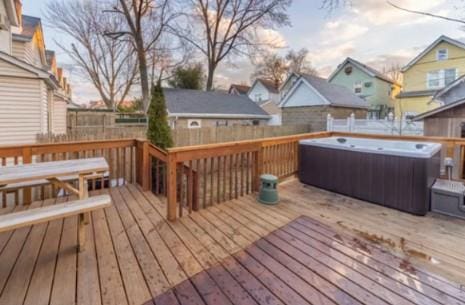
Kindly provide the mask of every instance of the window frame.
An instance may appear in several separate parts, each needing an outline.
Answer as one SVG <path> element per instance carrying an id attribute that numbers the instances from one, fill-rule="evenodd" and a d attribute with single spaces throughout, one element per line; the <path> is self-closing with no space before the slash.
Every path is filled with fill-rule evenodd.
<path id="1" fill-rule="evenodd" d="M 355 94 L 361 94 L 362 92 L 363 82 L 361 81 L 355 81 L 353 85 L 353 90 Z M 356 91 L 359 90 L 359 92 Z"/>
<path id="2" fill-rule="evenodd" d="M 192 129 L 194 129 L 201 128 L 202 124 L 202 120 L 200 119 L 189 119 L 187 123 L 187 128 Z M 197 126 L 191 126 L 192 123 L 196 123 L 199 125 Z"/>
<path id="3" fill-rule="evenodd" d="M 448 60 L 449 58 L 448 49 L 446 48 L 441 48 L 436 51 L 436 59 L 437 61 L 441 61 Z M 444 58 L 440 58 L 440 55 L 439 55 L 441 51 L 445 51 L 445 56 Z"/>
<path id="4" fill-rule="evenodd" d="M 459 72 L 457 68 L 445 68 L 447 69 L 443 69 L 428 71 L 426 75 L 426 85 L 427 89 L 439 89 L 443 88 L 458 79 Z M 454 78 L 450 82 L 446 83 L 446 70 L 455 70 L 455 73 Z M 438 83 L 438 85 L 436 86 L 432 86 L 431 87 L 430 82 L 432 79 L 431 74 L 434 73 L 438 73 L 438 75 L 436 79 Z"/>

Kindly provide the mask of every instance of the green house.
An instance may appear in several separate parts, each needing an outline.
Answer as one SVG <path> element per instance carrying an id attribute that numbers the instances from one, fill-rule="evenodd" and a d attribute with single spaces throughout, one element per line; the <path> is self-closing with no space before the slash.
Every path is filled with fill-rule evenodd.
<path id="1" fill-rule="evenodd" d="M 394 111 L 396 101 L 395 97 L 400 91 L 401 85 L 384 75 L 380 72 L 362 63 L 351 58 L 347 58 L 344 62 L 340 64 L 336 70 L 332 73 L 328 79 L 330 83 L 341 85 L 351 90 L 357 95 L 367 101 L 369 106 L 368 114 L 369 118 L 376 119 L 384 118 L 389 112 Z"/>

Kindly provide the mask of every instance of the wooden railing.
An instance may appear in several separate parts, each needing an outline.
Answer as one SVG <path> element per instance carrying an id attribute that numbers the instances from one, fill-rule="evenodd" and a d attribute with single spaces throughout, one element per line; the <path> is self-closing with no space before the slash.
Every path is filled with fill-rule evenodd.
<path id="1" fill-rule="evenodd" d="M 282 179 L 296 174 L 298 170 L 298 141 L 304 139 L 333 136 L 358 137 L 381 139 L 439 142 L 443 145 L 442 157 L 448 156 L 453 158 L 458 166 L 455 174 L 455 178 L 463 178 L 465 146 L 465 139 L 409 136 L 394 136 L 332 132 L 320 132 L 289 136 L 206 145 L 183 147 L 162 150 L 143 140 L 134 139 L 78 142 L 0 147 L 0 166 L 57 160 L 85 158 L 100 156 L 105 157 L 110 166 L 109 177 L 104 181 L 92 181 L 91 186 L 95 188 L 118 186 L 123 184 L 136 182 L 146 191 L 150 190 L 159 196 L 166 196 L 168 219 L 173 220 L 188 213 L 249 194 L 259 189 L 259 176 L 264 173 L 271 173 Z M 15 193 L 16 201 L 27 203 L 34 199 L 51 197 L 56 194 L 52 186 L 41 186 L 33 189 L 27 188 Z M 6 203 L 6 198 L 2 198 L 2 205 Z"/>
<path id="2" fill-rule="evenodd" d="M 0 147 L 0 166 L 4 166 L 16 164 L 23 164 L 62 160 L 86 158 L 97 157 L 105 157 L 110 167 L 109 173 L 106 177 L 96 180 L 90 181 L 90 185 L 93 189 L 104 187 L 112 187 L 135 182 L 136 145 L 138 141 L 133 139 L 125 139 L 123 140 L 89 141 L 81 142 L 73 142 L 54 144 L 43 144 L 12 146 L 6 146 Z M 1 201 L 3 206 L 7 205 L 7 201 L 13 201 L 17 204 L 28 204 L 33 200 L 50 198 L 56 196 L 56 189 L 52 186 L 46 185 L 36 187 L 19 189 L 11 192 L 2 192 Z"/>
<path id="3" fill-rule="evenodd" d="M 167 196 L 168 207 L 167 216 L 169 220 L 175 220 L 178 216 L 182 216 L 185 211 L 189 213 L 198 209 L 203 208 L 219 203 L 237 198 L 258 190 L 259 184 L 259 176 L 263 173 L 271 173 L 282 179 L 293 175 L 297 172 L 298 158 L 298 141 L 304 139 L 330 136 L 327 132 L 305 134 L 264 139 L 184 147 L 168 149 L 166 156 L 167 172 L 167 183 L 168 187 Z"/>

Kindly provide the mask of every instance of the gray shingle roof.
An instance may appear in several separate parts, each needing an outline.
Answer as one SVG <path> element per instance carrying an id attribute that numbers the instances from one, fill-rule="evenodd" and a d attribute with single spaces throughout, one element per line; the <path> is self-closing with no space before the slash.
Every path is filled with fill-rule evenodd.
<path id="1" fill-rule="evenodd" d="M 256 117 L 258 118 L 269 115 L 264 110 L 246 96 L 234 95 L 213 91 L 206 91 L 182 89 L 165 88 L 164 91 L 167 108 L 170 114 L 196 114 L 200 115 L 205 114 L 210 116 L 213 115 L 233 115 L 236 117 L 242 115 L 245 117 Z"/>
<path id="2" fill-rule="evenodd" d="M 41 24 L 41 20 L 40 18 L 26 15 L 22 15 L 22 30 L 21 35 L 26 36 L 32 38 L 34 34 L 37 27 Z"/>
<path id="3" fill-rule="evenodd" d="M 343 86 L 335 84 L 330 83 L 325 79 L 315 76 L 310 75 L 302 74 L 302 77 L 326 99 L 331 105 L 338 106 L 346 107 L 365 108 L 369 107 L 367 101 L 359 97 L 353 93 L 347 88 Z"/>

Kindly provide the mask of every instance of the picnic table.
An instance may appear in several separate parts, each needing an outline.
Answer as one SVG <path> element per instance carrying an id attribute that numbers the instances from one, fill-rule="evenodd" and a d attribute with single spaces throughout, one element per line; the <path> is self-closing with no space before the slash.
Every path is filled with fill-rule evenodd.
<path id="1" fill-rule="evenodd" d="M 90 222 L 90 211 L 108 206 L 112 203 L 109 195 L 102 195 L 89 198 L 87 180 L 101 178 L 105 176 L 109 169 L 108 164 L 104 158 L 95 158 L 55 161 L 0 167 L 0 191 L 5 191 L 9 189 L 29 187 L 46 184 L 51 184 L 56 186 L 78 196 L 79 200 L 70 202 L 3 215 L 0 216 L 0 232 L 56 219 L 74 215 L 79 215 L 79 249 L 82 250 L 85 242 L 85 230 L 84 226 Z M 76 188 L 72 183 L 77 180 L 79 185 Z"/>

